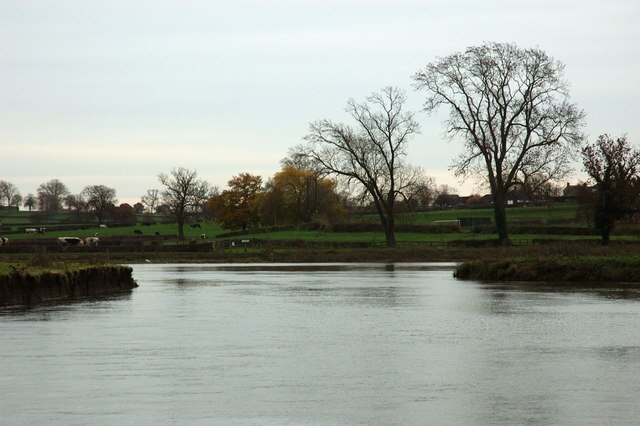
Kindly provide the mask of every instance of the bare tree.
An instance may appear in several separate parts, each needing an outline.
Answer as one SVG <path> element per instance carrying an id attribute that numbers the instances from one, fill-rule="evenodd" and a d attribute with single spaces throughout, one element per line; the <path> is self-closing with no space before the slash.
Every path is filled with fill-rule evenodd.
<path id="1" fill-rule="evenodd" d="M 350 182 L 357 182 L 373 203 L 385 233 L 387 247 L 395 245 L 394 205 L 402 192 L 413 184 L 416 175 L 415 170 L 406 163 L 406 146 L 410 138 L 419 131 L 419 125 L 415 119 L 413 113 L 405 110 L 406 97 L 404 92 L 394 87 L 385 87 L 381 92 L 370 95 L 365 102 L 348 101 L 346 110 L 356 122 L 355 128 L 325 119 L 316 121 L 310 124 L 310 132 L 305 138 L 307 144 L 299 154 L 313 161 L 322 172 L 343 177 Z"/>
<path id="2" fill-rule="evenodd" d="M 83 193 L 78 194 L 70 194 L 65 197 L 65 203 L 70 212 L 74 218 L 78 222 L 84 222 L 88 215 L 89 206 L 85 197 Z"/>
<path id="3" fill-rule="evenodd" d="M 416 209 L 425 209 L 430 206 L 433 201 L 435 200 L 437 187 L 436 186 L 436 182 L 434 177 L 423 174 L 421 176 L 417 177 L 414 183 L 408 189 L 404 195 L 405 200 L 410 207 Z"/>
<path id="4" fill-rule="evenodd" d="M 441 184 L 436 187 L 435 194 L 436 197 L 442 195 L 456 195 L 458 194 L 458 190 L 454 187 L 450 185 L 446 184 Z"/>
<path id="5" fill-rule="evenodd" d="M 293 167 L 300 170 L 305 170 L 313 172 L 316 177 L 320 178 L 323 171 L 313 159 L 306 155 L 306 150 L 304 145 L 300 144 L 289 148 L 286 158 L 285 156 L 280 162 L 282 167 Z"/>
<path id="6" fill-rule="evenodd" d="M 67 196 L 70 192 L 64 183 L 57 179 L 53 179 L 41 184 L 38 188 L 37 193 L 40 210 L 45 213 L 57 213 L 60 209 L 65 196 Z"/>
<path id="7" fill-rule="evenodd" d="M 18 189 L 13 183 L 4 180 L 0 180 L 0 198 L 4 204 L 9 207 L 14 206 L 18 206 L 22 200 L 22 198 Z"/>
<path id="8" fill-rule="evenodd" d="M 557 187 L 558 183 L 566 178 L 572 172 L 571 163 L 575 158 L 571 145 L 567 145 L 559 146 L 552 150 L 545 150 L 540 152 L 535 156 L 526 156 L 523 160 L 515 180 L 514 186 L 520 186 L 525 195 L 531 199 L 537 199 L 551 196 L 553 192 L 558 190 Z"/>
<path id="9" fill-rule="evenodd" d="M 149 213 L 155 213 L 156 208 L 157 208 L 160 196 L 160 191 L 156 189 L 149 189 L 146 194 L 142 196 L 141 201 L 144 205 Z"/>
<path id="10" fill-rule="evenodd" d="M 35 206 L 36 206 L 37 202 L 37 198 L 31 193 L 28 194 L 28 195 L 24 197 L 23 202 L 23 206 L 28 208 L 30 213 Z"/>
<path id="11" fill-rule="evenodd" d="M 196 172 L 182 167 L 178 167 L 173 169 L 170 174 L 161 173 L 158 177 L 160 182 L 165 188 L 161 193 L 163 201 L 175 218 L 178 225 L 178 235 L 179 239 L 184 239 L 184 224 L 187 217 L 190 213 L 196 213 L 200 211 L 210 195 L 210 186 L 206 181 L 199 179 Z"/>
<path id="12" fill-rule="evenodd" d="M 540 49 L 522 49 L 513 44 L 487 43 L 437 60 L 413 76 L 416 89 L 426 91 L 425 112 L 432 113 L 442 106 L 449 108 L 449 116 L 445 123 L 447 133 L 451 138 L 460 137 L 464 144 L 464 150 L 453 166 L 457 176 L 479 175 L 488 182 L 494 201 L 494 215 L 500 243 L 508 243 L 506 212 L 507 192 L 520 181 L 527 170 L 539 170 L 550 179 L 560 177 L 566 172 L 568 165 L 566 161 L 568 150 L 576 150 L 584 138 L 580 131 L 585 114 L 569 101 L 569 85 L 563 76 L 564 65 L 550 57 Z"/>
<path id="13" fill-rule="evenodd" d="M 98 220 L 99 224 L 102 224 L 106 214 L 114 208 L 117 201 L 116 196 L 116 189 L 108 187 L 104 185 L 91 185 L 84 188 L 82 194 L 85 199 L 88 206 L 94 213 Z"/>
<path id="14" fill-rule="evenodd" d="M 582 152 L 585 169 L 589 176 L 595 180 L 597 193 L 594 209 L 594 221 L 596 228 L 600 231 L 603 244 L 608 244 L 615 222 L 625 215 L 638 211 L 640 207 L 640 150 L 632 149 L 625 135 L 614 140 L 609 135 L 605 134 L 598 137 L 595 143 L 584 148 Z"/>

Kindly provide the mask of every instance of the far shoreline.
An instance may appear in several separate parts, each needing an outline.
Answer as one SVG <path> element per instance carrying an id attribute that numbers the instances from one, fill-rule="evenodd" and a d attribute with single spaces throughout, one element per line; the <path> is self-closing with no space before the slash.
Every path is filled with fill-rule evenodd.
<path id="1" fill-rule="evenodd" d="M 161 264 L 199 263 L 204 264 L 237 264 L 316 263 L 415 263 L 448 262 L 457 264 L 454 273 L 457 278 L 488 281 L 575 282 L 590 281 L 640 283 L 640 244 L 614 244 L 606 245 L 557 243 L 520 246 L 473 247 L 414 245 L 400 245 L 395 247 L 349 248 L 316 248 L 310 247 L 290 249 L 250 250 L 243 249 L 202 252 L 135 252 L 49 253 L 44 256 L 62 266 Z M 12 265 L 28 266 L 39 254 L 23 252 L 0 257 L 0 276 L 7 273 Z"/>

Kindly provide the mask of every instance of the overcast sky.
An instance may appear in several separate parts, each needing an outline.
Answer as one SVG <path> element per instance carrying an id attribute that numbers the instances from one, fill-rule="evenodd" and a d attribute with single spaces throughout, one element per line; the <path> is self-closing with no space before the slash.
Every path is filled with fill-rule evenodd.
<path id="1" fill-rule="evenodd" d="M 35 192 L 39 184 L 58 177 L 76 194 L 88 185 L 102 184 L 115 188 L 120 202 L 136 202 L 149 188 L 161 188 L 156 175 L 180 165 L 197 171 L 202 177 L 223 189 L 230 176 L 243 172 L 272 177 L 290 146 L 300 143 L 312 120 L 323 118 L 347 121 L 344 111 L 348 98 L 361 99 L 388 84 L 406 89 L 411 109 L 420 110 L 422 93 L 411 90 L 411 76 L 432 60 L 487 41 L 514 42 L 521 47 L 539 47 L 566 65 L 565 75 L 572 85 L 570 98 L 588 113 L 586 132 L 592 142 L 600 133 L 627 134 L 636 146 L 640 145 L 640 24 L 640 1 L 634 0 L 423 0 L 240 0 L 224 1 L 100 0 L 54 1 L 0 0 L 0 178 L 15 183 L 23 195 Z M 463 194 L 476 189 L 472 181 L 462 185 L 447 171 L 461 144 L 443 141 L 442 117 L 419 114 L 423 133 L 411 141 L 409 160 L 443 183 L 458 187 Z"/>

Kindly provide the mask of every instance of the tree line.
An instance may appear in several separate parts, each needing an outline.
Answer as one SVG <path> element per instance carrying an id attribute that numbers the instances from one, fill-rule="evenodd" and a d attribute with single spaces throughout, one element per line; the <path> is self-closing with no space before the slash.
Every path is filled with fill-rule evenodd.
<path id="1" fill-rule="evenodd" d="M 510 43 L 485 43 L 435 60 L 412 76 L 414 89 L 424 95 L 423 111 L 431 114 L 443 108 L 449 114 L 444 123 L 446 135 L 461 145 L 461 150 L 452 167 L 457 177 L 478 179 L 489 188 L 493 201 L 494 219 L 500 244 L 508 244 L 507 197 L 509 191 L 519 187 L 531 192 L 564 178 L 571 170 L 571 161 L 579 154 L 586 172 L 593 181 L 594 222 L 606 244 L 615 222 L 624 216 L 640 210 L 640 151 L 632 147 L 625 135 L 615 138 L 603 133 L 593 145 L 587 145 L 583 130 L 586 113 L 569 100 L 569 83 L 564 76 L 564 65 L 537 48 L 522 48 Z M 406 110 L 406 93 L 390 86 L 368 96 L 364 101 L 348 100 L 346 110 L 352 121 L 351 125 L 322 119 L 311 122 L 303 143 L 290 148 L 281 171 L 263 184 L 261 177 L 245 173 L 233 177 L 222 192 L 200 179 L 195 171 L 180 167 L 159 175 L 163 190 L 149 190 L 139 203 L 151 212 L 162 210 L 175 216 L 181 239 L 185 221 L 197 214 L 207 214 L 227 227 L 244 229 L 257 223 L 270 224 L 310 222 L 313 217 L 335 222 L 344 212 L 345 201 L 349 197 L 372 207 L 379 219 L 388 246 L 395 246 L 395 215 L 399 205 L 427 201 L 433 183 L 424 170 L 407 162 L 407 145 L 421 131 L 414 112 Z M 41 209 L 55 210 L 65 192 L 59 181 L 54 180 L 39 186 L 37 198 L 29 194 L 24 201 L 29 208 L 37 202 Z M 115 197 L 115 191 L 100 185 L 86 188 L 76 198 L 89 206 L 98 217 Z M 7 182 L 0 181 L 0 196 L 9 206 L 19 202 L 17 189 Z"/>

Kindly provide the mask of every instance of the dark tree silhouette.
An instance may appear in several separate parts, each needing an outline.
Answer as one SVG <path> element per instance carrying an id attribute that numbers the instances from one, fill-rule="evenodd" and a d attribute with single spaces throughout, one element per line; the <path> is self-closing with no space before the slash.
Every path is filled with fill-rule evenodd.
<path id="1" fill-rule="evenodd" d="M 594 144 L 585 147 L 582 152 L 584 167 L 589 176 L 596 181 L 597 198 L 595 196 L 594 215 L 594 224 L 601 234 L 603 244 L 608 244 L 611 232 L 614 228 L 616 221 L 631 213 L 638 211 L 640 202 L 640 177 L 638 173 L 640 165 L 640 150 L 632 148 L 625 135 L 613 140 L 608 134 L 600 135 Z"/>
<path id="2" fill-rule="evenodd" d="M 94 213 L 98 220 L 99 224 L 102 224 L 105 216 L 108 212 L 112 211 L 115 206 L 116 201 L 116 189 L 108 187 L 104 185 L 91 185 L 84 188 L 82 195 L 89 209 Z"/>
<path id="3" fill-rule="evenodd" d="M 199 179 L 196 172 L 182 167 L 179 167 L 172 170 L 170 174 L 161 173 L 158 177 L 160 182 L 166 188 L 161 192 L 163 203 L 174 216 L 178 225 L 178 239 L 184 239 L 184 224 L 189 213 L 196 213 L 202 209 L 203 205 L 209 197 L 210 193 L 210 186 L 206 181 Z"/>
<path id="4" fill-rule="evenodd" d="M 547 181 L 562 177 L 567 169 L 570 152 L 577 149 L 583 138 L 580 130 L 585 113 L 569 102 L 569 83 L 563 79 L 563 65 L 539 49 L 522 49 L 512 44 L 488 43 L 437 60 L 413 76 L 416 89 L 426 92 L 425 111 L 432 113 L 442 106 L 448 108 L 449 116 L 445 123 L 447 133 L 451 138 L 458 137 L 464 142 L 464 150 L 454 165 L 455 174 L 465 177 L 472 175 L 481 177 L 488 182 L 494 201 L 494 215 L 500 243 L 508 243 L 506 212 L 507 193 L 513 186 L 526 180 L 526 176 L 534 174 Z"/>
<path id="5" fill-rule="evenodd" d="M 300 151 L 296 157 L 309 159 L 314 165 L 311 169 L 345 178 L 349 181 L 358 183 L 373 203 L 384 231 L 387 246 L 395 246 L 395 203 L 406 189 L 413 186 L 416 180 L 422 175 L 422 171 L 407 164 L 405 160 L 408 140 L 419 131 L 419 125 L 410 111 L 405 111 L 406 96 L 404 92 L 394 87 L 385 87 L 381 92 L 372 94 L 362 103 L 349 99 L 346 110 L 357 123 L 354 127 L 324 119 L 310 123 L 310 131 L 305 138 L 307 145 L 299 147 Z"/>

